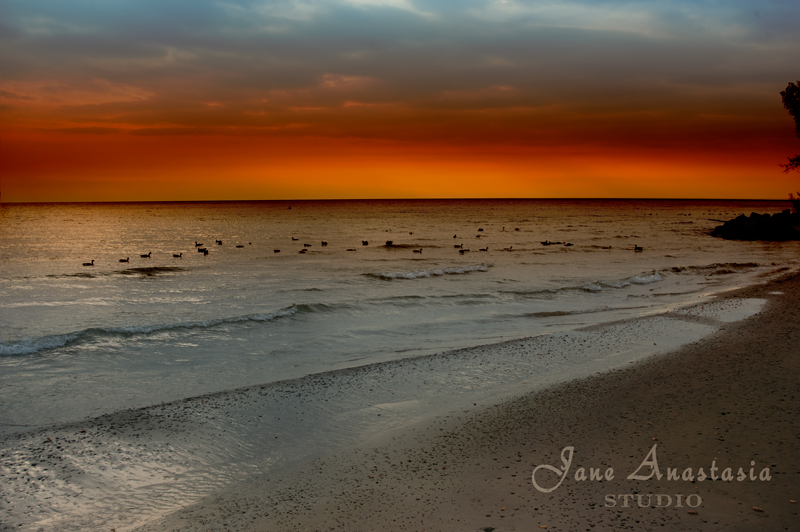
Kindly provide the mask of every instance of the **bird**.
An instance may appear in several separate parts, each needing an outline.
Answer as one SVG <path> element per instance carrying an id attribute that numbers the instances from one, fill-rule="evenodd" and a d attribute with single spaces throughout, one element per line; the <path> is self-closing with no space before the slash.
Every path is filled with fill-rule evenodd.
<path id="1" fill-rule="evenodd" d="M 243 245 L 236 245 L 236 248 L 242 248 L 245 246 Z"/>
<path id="2" fill-rule="evenodd" d="M 119 259 L 120 264 L 121 263 L 125 263 L 129 262 L 129 257 L 124 259 Z"/>
<path id="3" fill-rule="evenodd" d="M 634 251 L 637 252 L 641 252 L 643 251 L 643 247 L 637 246 L 639 245 L 634 245 Z"/>
<path id="4" fill-rule="evenodd" d="M 143 254 L 142 253 L 141 258 L 150 258 L 152 252 L 147 253 L 149 254 Z"/>
<path id="5" fill-rule="evenodd" d="M 216 244 L 218 245 L 222 245 L 222 241 L 220 240 L 216 240 Z"/>
<path id="6" fill-rule="evenodd" d="M 202 243 L 198 243 L 196 240 L 195 245 L 196 247 L 200 247 L 204 245 Z"/>
<path id="7" fill-rule="evenodd" d="M 489 247 L 488 249 L 488 245 L 486 248 L 480 248 L 479 251 L 488 251 Z"/>
<path id="8" fill-rule="evenodd" d="M 303 249 L 299 251 L 300 254 L 304 254 L 308 251 L 305 249 Z"/>
<path id="9" fill-rule="evenodd" d="M 196 250 L 200 253 L 203 253 L 207 252 L 207 249 L 205 248 L 199 248 Z"/>
<path id="10" fill-rule="evenodd" d="M 454 245 L 454 248 L 463 248 L 463 244 L 459 244 L 461 245 Z"/>
<path id="11" fill-rule="evenodd" d="M 459 253 L 463 255 L 465 252 L 469 252 L 471 250 L 467 249 L 459 249 Z"/>
<path id="12" fill-rule="evenodd" d="M 323 246 L 327 246 L 329 244 L 325 241 L 321 241 L 321 245 Z"/>
<path id="13" fill-rule="evenodd" d="M 182 252 L 179 254 L 173 254 L 173 257 L 176 258 L 182 258 Z"/>
<path id="14" fill-rule="evenodd" d="M 549 240 L 545 240 L 547 241 L 543 241 L 540 243 L 544 246 L 548 246 L 552 243 L 549 242 Z"/>
<path id="15" fill-rule="evenodd" d="M 207 256 L 209 253 L 210 252 L 206 249 L 204 249 L 203 252 L 204 256 Z"/>
<path id="16" fill-rule="evenodd" d="M 279 253 L 280 251 L 280 249 L 274 249 L 273 252 L 275 253 Z"/>
<path id="17" fill-rule="evenodd" d="M 415 253 L 422 253 L 422 248 L 421 248 L 417 250 L 416 249 L 412 251 Z"/>
<path id="18" fill-rule="evenodd" d="M 83 263 L 83 266 L 94 266 L 94 260 L 93 260 L 89 263 Z"/>
<path id="19" fill-rule="evenodd" d="M 369 245 L 368 244 L 368 241 L 362 241 L 362 245 L 365 246 Z"/>
<path id="20" fill-rule="evenodd" d="M 294 241 L 298 241 L 299 239 L 300 238 L 291 237 L 291 240 Z"/>

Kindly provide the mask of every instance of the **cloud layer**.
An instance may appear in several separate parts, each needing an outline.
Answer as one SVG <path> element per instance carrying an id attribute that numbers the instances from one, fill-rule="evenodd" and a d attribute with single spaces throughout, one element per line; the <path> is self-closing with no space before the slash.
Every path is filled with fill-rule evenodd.
<path id="1" fill-rule="evenodd" d="M 349 1 L 174 1 L 135 0 L 29 2 L 6 0 L 0 9 L 0 61 L 3 66 L 3 134 L 30 142 L 58 142 L 59 136 L 157 138 L 190 150 L 186 137 L 317 139 L 451 146 L 519 146 L 525 148 L 593 147 L 619 152 L 640 149 L 673 150 L 677 154 L 767 146 L 784 148 L 790 141 L 791 121 L 781 108 L 778 91 L 800 76 L 800 8 L 795 2 L 597 1 L 590 2 L 353 0 Z M 25 161 L 14 160 L 12 175 L 25 169 Z"/>

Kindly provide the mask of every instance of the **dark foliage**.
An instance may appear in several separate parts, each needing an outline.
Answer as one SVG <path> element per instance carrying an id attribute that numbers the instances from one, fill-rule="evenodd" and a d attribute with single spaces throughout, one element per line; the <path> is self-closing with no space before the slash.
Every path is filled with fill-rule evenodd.
<path id="1" fill-rule="evenodd" d="M 783 105 L 793 118 L 795 122 L 795 132 L 797 137 L 800 138 L 800 79 L 797 84 L 790 82 L 785 90 L 780 93 L 782 98 Z M 784 168 L 785 173 L 791 170 L 800 170 L 800 154 L 789 158 L 789 164 L 781 164 Z M 797 209 L 797 204 L 794 208 Z"/>

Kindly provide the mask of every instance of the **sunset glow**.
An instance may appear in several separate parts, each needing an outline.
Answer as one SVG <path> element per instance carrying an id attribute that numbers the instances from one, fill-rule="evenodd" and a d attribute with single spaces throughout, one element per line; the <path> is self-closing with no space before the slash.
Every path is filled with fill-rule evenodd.
<path id="1" fill-rule="evenodd" d="M 335 198 L 558 197 L 783 198 L 797 187 L 797 174 L 782 174 L 779 164 L 798 151 L 792 119 L 782 107 L 779 92 L 800 76 L 800 8 L 790 3 L 516 2 L 512 1 L 418 2 L 401 0 L 277 2 L 250 1 L 188 2 L 124 1 L 105 2 L 71 1 L 31 3 L 9 0 L 0 7 L 2 53 L 2 198 L 3 202 Z"/>

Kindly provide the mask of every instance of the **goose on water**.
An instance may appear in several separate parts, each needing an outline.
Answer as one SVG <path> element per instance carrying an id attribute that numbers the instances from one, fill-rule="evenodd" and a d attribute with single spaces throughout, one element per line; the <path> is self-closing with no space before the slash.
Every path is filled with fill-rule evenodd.
<path id="1" fill-rule="evenodd" d="M 93 260 L 89 263 L 83 263 L 83 266 L 94 266 L 94 260 Z"/>
<path id="2" fill-rule="evenodd" d="M 182 252 L 179 254 L 173 254 L 173 257 L 176 258 L 182 258 Z"/>
<path id="3" fill-rule="evenodd" d="M 124 259 L 119 259 L 120 264 L 121 263 L 125 263 L 129 262 L 129 257 Z"/>
<path id="4" fill-rule="evenodd" d="M 637 246 L 639 245 L 634 245 L 634 251 L 637 252 L 641 252 L 643 251 L 643 247 Z"/>
<path id="5" fill-rule="evenodd" d="M 150 258 L 152 252 L 147 253 L 149 254 L 143 254 L 142 253 L 141 258 Z"/>

